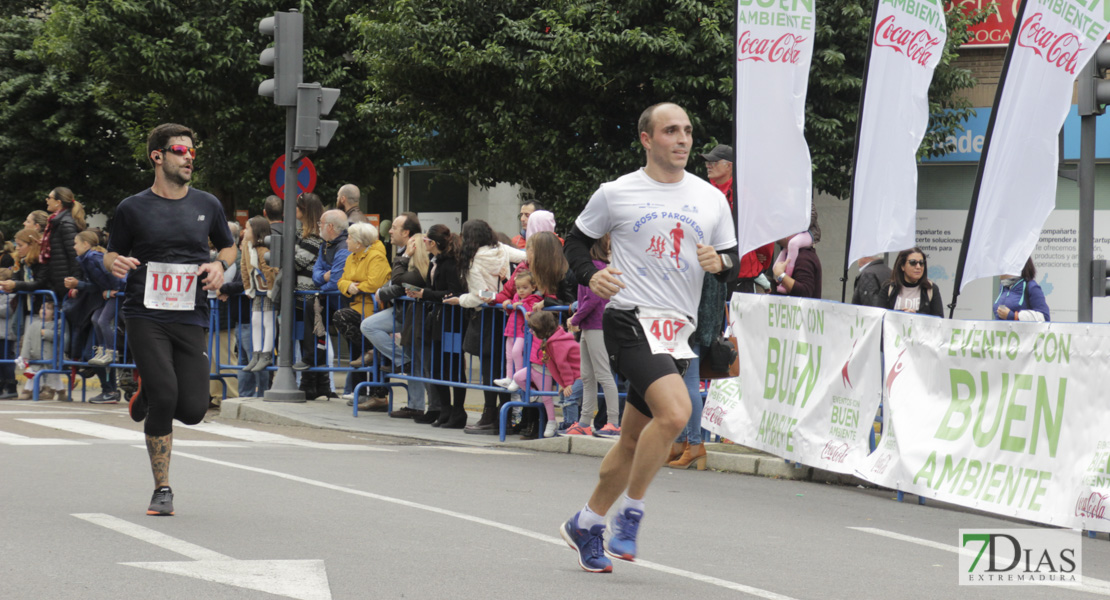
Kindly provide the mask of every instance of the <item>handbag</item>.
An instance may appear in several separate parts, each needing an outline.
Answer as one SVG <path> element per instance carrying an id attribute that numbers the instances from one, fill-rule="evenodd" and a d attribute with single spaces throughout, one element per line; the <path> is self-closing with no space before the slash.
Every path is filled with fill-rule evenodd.
<path id="1" fill-rule="evenodd" d="M 719 335 L 704 349 L 699 362 L 699 379 L 725 379 L 739 376 L 739 364 L 736 337 Z"/>

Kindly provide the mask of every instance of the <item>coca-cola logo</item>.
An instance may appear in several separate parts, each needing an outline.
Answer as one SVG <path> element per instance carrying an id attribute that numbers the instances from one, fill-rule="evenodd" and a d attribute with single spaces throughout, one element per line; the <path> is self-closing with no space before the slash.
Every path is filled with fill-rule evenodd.
<path id="1" fill-rule="evenodd" d="M 890 454 L 885 454 L 878 460 L 876 462 L 872 469 L 872 472 L 878 474 L 883 474 L 891 462 L 892 458 Z"/>
<path id="2" fill-rule="evenodd" d="M 1107 495 L 1095 492 L 1088 494 L 1080 494 L 1076 503 L 1075 516 L 1098 519 L 1104 519 L 1106 508 L 1107 500 L 1110 499 L 1110 495 Z"/>
<path id="3" fill-rule="evenodd" d="M 924 67 L 930 61 L 934 54 L 933 49 L 940 45 L 941 41 L 938 37 L 934 37 L 925 29 L 914 30 L 897 25 L 895 15 L 890 15 L 881 20 L 874 36 L 874 46 L 890 48 L 899 53 L 905 54 L 908 59 Z"/>
<path id="4" fill-rule="evenodd" d="M 849 445 L 845 443 L 838 444 L 830 439 L 825 445 L 820 454 L 820 458 L 829 461 L 843 464 L 849 452 Z"/>
<path id="5" fill-rule="evenodd" d="M 728 411 L 719 406 L 715 406 L 706 410 L 703 415 L 703 419 L 709 422 L 721 426 L 724 418 L 728 413 Z"/>
<path id="6" fill-rule="evenodd" d="M 808 39 L 791 33 L 784 34 L 777 38 L 759 38 L 752 36 L 751 31 L 745 31 L 738 37 L 738 49 L 739 55 L 738 62 L 749 60 L 760 62 L 797 64 L 801 55 L 801 50 L 797 47 Z"/>
<path id="7" fill-rule="evenodd" d="M 1021 27 L 1017 39 L 1017 46 L 1032 49 L 1037 55 L 1058 68 L 1062 68 L 1072 76 L 1076 74 L 1078 56 L 1084 49 L 1080 42 L 1079 37 L 1074 33 L 1057 34 L 1049 29 L 1042 23 L 1043 13 L 1037 13 L 1026 19 Z"/>

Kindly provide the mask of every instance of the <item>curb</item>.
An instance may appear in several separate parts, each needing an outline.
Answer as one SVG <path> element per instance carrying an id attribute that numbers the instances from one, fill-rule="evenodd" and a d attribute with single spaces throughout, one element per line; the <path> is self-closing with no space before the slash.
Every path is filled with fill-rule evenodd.
<path id="1" fill-rule="evenodd" d="M 779 457 L 752 450 L 748 452 L 728 452 L 716 450 L 724 444 L 707 444 L 707 470 L 782 479 L 843 485 L 875 487 L 853 476 L 824 470 L 789 462 Z M 365 432 L 399 438 L 442 443 L 442 438 L 392 432 L 387 433 L 313 422 L 283 414 L 276 409 L 280 404 L 266 403 L 251 399 L 229 398 L 222 401 L 220 412 L 222 418 L 265 424 Z M 543 452 L 561 453 L 602 458 L 617 440 L 587 436 L 563 436 L 535 440 L 499 442 L 495 436 L 465 436 L 470 439 L 460 440 L 459 444 L 515 448 Z M 484 439 L 489 442 L 475 444 Z"/>

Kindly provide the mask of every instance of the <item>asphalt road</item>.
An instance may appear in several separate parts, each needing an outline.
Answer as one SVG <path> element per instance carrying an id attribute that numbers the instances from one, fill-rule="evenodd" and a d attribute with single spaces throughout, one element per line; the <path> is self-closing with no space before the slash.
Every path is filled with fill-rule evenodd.
<path id="1" fill-rule="evenodd" d="M 958 529 L 1030 527 L 1022 523 L 947 507 L 895 502 L 890 492 L 708 472 L 664 470 L 648 496 L 637 563 L 616 562 L 613 574 L 585 574 L 558 535 L 559 524 L 582 506 L 596 478 L 599 459 L 574 455 L 432 445 L 344 432 L 214 421 L 197 429 L 177 429 L 171 473 L 176 517 L 145 516 L 152 485 L 139 425 L 129 421 L 122 407 L 6 402 L 0 405 L 0 599 L 238 598 L 407 598 L 430 599 L 611 598 L 662 599 L 687 598 L 883 599 L 894 598 L 1079 598 L 1110 594 L 1110 541 L 1084 539 L 1082 568 L 1087 585 L 1078 589 L 958 586 Z"/>

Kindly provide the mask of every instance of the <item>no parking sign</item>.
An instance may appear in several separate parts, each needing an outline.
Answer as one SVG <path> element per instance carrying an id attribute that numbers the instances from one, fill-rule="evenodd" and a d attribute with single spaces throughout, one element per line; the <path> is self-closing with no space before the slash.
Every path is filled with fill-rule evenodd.
<path id="1" fill-rule="evenodd" d="M 309 158 L 305 157 L 296 162 L 298 194 L 308 193 L 314 190 L 317 180 L 317 173 L 314 165 Z M 284 198 L 285 172 L 285 155 L 283 154 L 276 159 L 271 167 L 269 180 L 274 193 L 280 197 Z"/>

